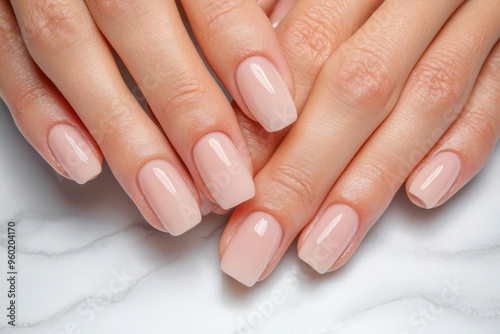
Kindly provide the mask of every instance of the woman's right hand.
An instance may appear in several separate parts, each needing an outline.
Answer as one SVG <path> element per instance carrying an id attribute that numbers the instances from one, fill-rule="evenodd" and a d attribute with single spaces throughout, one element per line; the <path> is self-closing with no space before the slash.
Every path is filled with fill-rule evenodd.
<path id="1" fill-rule="evenodd" d="M 238 123 L 230 104 L 195 48 L 184 25 L 175 0 L 140 1 L 136 0 L 45 0 L 41 1 L 13 0 L 0 2 L 0 95 L 6 102 L 18 127 L 26 138 L 58 173 L 79 183 L 84 183 L 99 175 L 104 155 L 114 175 L 148 221 L 155 227 L 175 235 L 181 234 L 200 222 L 203 211 L 208 211 L 213 201 L 226 210 L 254 196 L 252 163 Z M 250 118 L 258 121 L 268 131 L 277 131 L 294 122 L 297 116 L 293 100 L 293 79 L 272 25 L 255 0 L 182 0 L 182 4 L 204 55 L 233 98 Z M 141 91 L 130 92 L 121 76 L 113 56 L 112 48 L 117 52 L 136 81 Z M 153 121 L 138 104 L 136 97 L 145 98 L 158 122 Z M 275 0 L 266 0 L 261 3 L 269 9 Z"/>

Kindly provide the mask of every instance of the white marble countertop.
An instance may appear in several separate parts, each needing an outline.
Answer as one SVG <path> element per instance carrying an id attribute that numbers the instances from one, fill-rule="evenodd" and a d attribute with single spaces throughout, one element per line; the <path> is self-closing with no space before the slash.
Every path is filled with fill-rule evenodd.
<path id="1" fill-rule="evenodd" d="M 0 332 L 13 332 L 6 319 L 7 221 L 16 221 L 17 257 L 17 332 L 22 333 L 341 333 L 481 333 L 500 333 L 500 148 L 496 151 L 486 169 L 454 199 L 439 209 L 427 211 L 416 208 L 400 193 L 347 266 L 337 272 L 324 276 L 315 274 L 296 258 L 296 248 L 291 248 L 273 274 L 266 280 L 249 289 L 224 276 L 219 269 L 217 249 L 224 218 L 211 216 L 187 235 L 176 238 L 157 232 L 148 226 L 107 169 L 98 179 L 83 186 L 62 179 L 41 159 L 19 134 L 5 108 L 0 105 L 0 266 L 2 274 L 0 293 L 2 297 Z"/>

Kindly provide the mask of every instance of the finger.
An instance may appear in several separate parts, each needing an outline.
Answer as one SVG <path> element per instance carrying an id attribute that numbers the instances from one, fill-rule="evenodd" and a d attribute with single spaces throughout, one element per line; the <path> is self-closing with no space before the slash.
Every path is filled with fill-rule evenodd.
<path id="1" fill-rule="evenodd" d="M 298 110 L 302 110 L 307 100 L 321 70 L 326 62 L 335 51 L 358 30 L 381 4 L 383 0 L 370 0 L 362 2 L 357 1 L 331 0 L 302 0 L 297 2 L 276 30 L 280 42 L 287 61 L 293 73 L 296 93 L 295 98 Z"/>
<path id="2" fill-rule="evenodd" d="M 76 1 L 13 1 L 13 6 L 26 44 L 31 55 L 40 67 L 66 98 L 96 140 L 104 154 L 114 175 L 148 221 L 155 227 L 175 235 L 182 233 L 197 224 L 201 219 L 197 198 L 192 181 L 164 136 L 142 109 L 130 92 L 122 79 L 109 47 L 95 25 L 84 3 Z"/>
<path id="3" fill-rule="evenodd" d="M 268 131 L 273 132 L 278 131 L 292 124 L 297 118 L 297 111 L 292 97 L 293 93 L 293 79 L 289 68 L 284 57 L 275 32 L 269 20 L 255 0 L 239 0 L 235 1 L 219 0 L 184 0 L 182 3 L 196 38 L 208 62 L 241 109 L 250 117 L 256 120 Z"/>
<path id="4" fill-rule="evenodd" d="M 16 124 L 26 139 L 55 170 L 63 176 L 82 184 L 96 177 L 101 171 L 102 156 L 99 148 L 93 139 L 64 98 L 60 93 L 39 69 L 31 58 L 25 46 L 19 31 L 14 14 L 8 2 L 0 2 L 0 96 L 4 99 L 10 110 Z"/>
<path id="5" fill-rule="evenodd" d="M 146 2 L 138 1 L 125 2 L 115 1 L 88 0 L 87 4 L 101 30 L 121 57 L 135 79 L 170 141 L 191 173 L 199 190 L 209 199 L 228 209 L 254 196 L 254 187 L 251 171 L 250 157 L 233 111 L 227 99 L 199 56 L 184 26 L 174 1 L 155 0 Z M 217 142 L 217 150 L 211 143 Z"/>
<path id="6" fill-rule="evenodd" d="M 427 153 L 455 120 L 468 98 L 484 61 L 500 35 L 500 28 L 493 23 L 500 14 L 500 10 L 492 10 L 493 0 L 483 0 L 472 2 L 465 2 L 444 27 L 412 71 L 399 100 L 391 114 L 363 146 L 346 168 L 308 227 L 302 232 L 298 245 L 299 257 L 321 273 L 333 270 L 344 264 L 353 253 L 368 231 L 384 211 L 413 168 Z M 454 168 L 455 159 L 450 152 L 439 158 L 450 162 Z M 447 173 L 456 173 L 456 168 L 443 171 Z"/>
<path id="7" fill-rule="evenodd" d="M 411 174 L 406 184 L 406 190 L 409 197 L 416 205 L 426 208 L 432 208 L 443 204 L 453 196 L 475 176 L 486 163 L 500 137 L 500 46 L 498 42 L 487 60 L 484 66 L 472 93 L 463 111 L 458 119 L 440 140 L 427 156 Z M 439 175 L 430 179 L 430 175 L 436 175 L 435 170 L 443 170 Z M 424 183 L 427 187 L 423 187 Z"/>
<path id="8" fill-rule="evenodd" d="M 359 1 L 329 0 L 300 0 L 291 10 L 289 14 L 280 24 L 276 30 L 286 59 L 290 66 L 294 77 L 295 87 L 295 102 L 299 113 L 303 108 L 307 98 L 310 94 L 314 83 L 323 65 L 333 52 L 359 28 L 382 2 L 382 0 Z M 260 171 L 270 158 L 287 132 L 287 129 L 274 133 L 263 131 L 261 126 L 247 117 L 235 106 L 236 114 L 252 158 L 254 173 Z"/>
<path id="9" fill-rule="evenodd" d="M 363 27 L 338 49 L 327 62 L 323 68 L 301 116 L 268 163 L 255 178 L 256 197 L 236 209 L 224 233 L 220 248 L 222 270 L 246 285 L 252 286 L 258 279 L 266 276 L 274 268 L 293 239 L 312 217 L 337 178 L 345 167 L 369 136 L 392 110 L 411 70 L 442 26 L 462 1 L 432 2 L 401 2 L 396 0 L 384 2 Z"/>

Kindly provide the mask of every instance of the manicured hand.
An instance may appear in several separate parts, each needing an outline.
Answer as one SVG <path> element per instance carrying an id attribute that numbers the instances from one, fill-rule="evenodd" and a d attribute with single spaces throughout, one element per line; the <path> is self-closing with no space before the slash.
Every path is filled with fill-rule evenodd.
<path id="1" fill-rule="evenodd" d="M 252 163 L 238 123 L 230 104 L 193 45 L 174 0 L 135 1 L 131 0 L 44 1 L 13 0 L 0 2 L 0 95 L 8 105 L 20 130 L 37 151 L 62 175 L 83 184 L 99 175 L 104 155 L 114 175 L 148 221 L 155 227 L 175 235 L 181 234 L 200 222 L 203 211 L 208 212 L 213 201 L 226 210 L 254 196 Z M 277 131 L 294 122 L 297 116 L 293 100 L 293 80 L 272 25 L 267 16 L 255 0 L 234 1 L 220 0 L 184 0 L 182 4 L 206 59 L 234 99 L 249 117 L 259 122 L 268 131 Z M 112 50 L 116 51 L 138 84 L 140 91 L 129 91 L 117 67 Z M 135 98 L 145 98 L 153 113 L 151 118 L 143 110 Z M 270 11 L 272 0 L 261 3 Z"/>
<path id="2" fill-rule="evenodd" d="M 500 34 L 500 8 L 495 0 L 400 1 L 396 0 L 372 1 L 372 5 L 381 7 L 350 37 L 357 24 L 363 22 L 365 12 L 359 10 L 355 1 L 331 1 L 310 0 L 298 3 L 277 29 L 296 81 L 297 105 L 300 111 L 307 95 L 307 102 L 298 120 L 271 158 L 255 178 L 256 196 L 237 208 L 224 232 L 220 246 L 221 266 L 224 271 L 246 285 L 251 286 L 271 273 L 294 238 L 300 233 L 298 247 L 299 257 L 321 273 L 332 271 L 344 264 L 355 250 L 369 229 L 384 211 L 397 191 L 409 176 L 407 190 L 412 200 L 422 207 L 431 208 L 443 203 L 471 178 L 485 163 L 500 135 L 500 48 L 498 41 Z M 270 150 L 260 150 L 259 143 L 279 143 L 275 136 L 248 135 L 253 161 L 266 162 Z M 244 133 L 252 133 L 253 126 L 247 125 Z M 315 81 L 314 87 L 308 95 L 306 88 Z M 302 38 L 309 43 L 297 43 Z"/>

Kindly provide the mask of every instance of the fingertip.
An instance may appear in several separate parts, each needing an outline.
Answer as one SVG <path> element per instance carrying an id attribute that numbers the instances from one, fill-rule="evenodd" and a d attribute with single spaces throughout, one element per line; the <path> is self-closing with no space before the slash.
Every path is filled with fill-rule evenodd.
<path id="1" fill-rule="evenodd" d="M 416 206 L 425 209 L 429 209 L 431 208 L 427 207 L 426 203 L 421 200 L 417 197 L 412 194 L 408 188 L 406 191 L 408 199 Z"/>
<path id="2" fill-rule="evenodd" d="M 289 86 L 274 64 L 264 57 L 258 56 L 252 56 L 242 61 L 238 66 L 236 70 L 236 79 L 237 85 L 244 102 L 252 115 L 268 132 L 277 132 L 294 123 L 297 119 L 297 109 Z"/>
<path id="3" fill-rule="evenodd" d="M 79 184 L 83 184 L 95 178 L 101 173 L 102 169 L 101 163 L 99 157 L 93 149 L 91 144 L 85 139 L 79 131 L 72 126 L 67 124 L 56 124 L 49 129 L 48 138 L 48 145 L 53 157 L 70 178 Z"/>
<path id="4" fill-rule="evenodd" d="M 448 151 L 441 151 L 426 160 L 414 175 L 411 180 L 407 192 L 410 199 L 415 204 L 424 208 L 429 209 L 436 207 L 441 201 L 452 189 L 462 172 L 462 162 L 458 154 Z"/>
<path id="5" fill-rule="evenodd" d="M 248 215 L 237 228 L 234 234 L 227 245 L 221 259 L 221 268 L 223 272 L 232 277 L 241 283 L 249 287 L 253 286 L 260 278 L 277 252 L 281 242 L 283 234 L 282 227 L 274 217 L 267 213 L 256 211 Z"/>
<path id="6" fill-rule="evenodd" d="M 349 206 L 342 204 L 333 204 L 321 213 L 315 220 L 311 229 L 301 243 L 298 254 L 299 258 L 305 262 L 320 274 L 326 273 L 339 259 L 353 241 L 360 227 L 360 221 L 358 213 Z"/>
<path id="7" fill-rule="evenodd" d="M 166 231 L 175 236 L 181 235 L 200 223 L 202 219 L 202 215 L 199 206 L 193 193 L 179 171 L 170 163 L 162 159 L 157 159 L 145 163 L 140 169 L 137 174 L 137 180 L 139 187 L 149 206 Z"/>
<path id="8" fill-rule="evenodd" d="M 194 163 L 197 168 L 204 183 L 211 195 L 220 207 L 224 209 L 230 209 L 243 202 L 247 201 L 255 195 L 255 187 L 252 175 L 247 163 L 240 152 L 232 141 L 226 134 L 219 132 L 212 132 L 199 139 L 193 148 Z"/>

